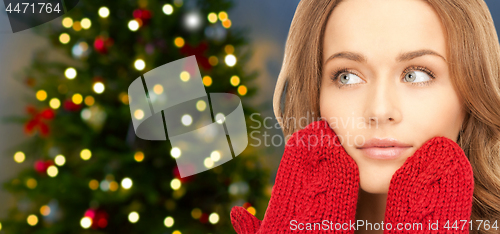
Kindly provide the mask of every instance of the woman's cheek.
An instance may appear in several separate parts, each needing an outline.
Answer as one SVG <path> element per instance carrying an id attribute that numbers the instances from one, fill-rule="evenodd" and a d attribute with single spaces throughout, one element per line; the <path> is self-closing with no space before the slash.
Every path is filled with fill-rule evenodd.
<path id="1" fill-rule="evenodd" d="M 422 144 L 434 137 L 439 136 L 444 136 L 453 140 L 456 138 L 461 125 L 461 109 L 458 101 L 452 98 L 447 98 L 441 95 L 436 95 L 431 100 L 419 102 L 421 103 L 405 110 L 404 116 L 407 128 L 412 135 L 410 136 Z M 450 93 L 450 97 L 454 94 Z"/>

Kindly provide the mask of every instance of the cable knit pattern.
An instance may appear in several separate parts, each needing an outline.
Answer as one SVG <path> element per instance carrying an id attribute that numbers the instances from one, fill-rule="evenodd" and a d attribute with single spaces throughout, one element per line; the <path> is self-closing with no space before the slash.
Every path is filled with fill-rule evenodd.
<path id="1" fill-rule="evenodd" d="M 355 214 L 357 203 L 359 184 L 359 174 L 357 165 L 345 151 L 336 135 L 325 120 L 312 122 L 305 128 L 293 134 L 288 141 L 279 167 L 269 203 L 263 221 L 259 220 L 242 207 L 233 207 L 231 211 L 231 221 L 235 230 L 239 234 L 288 233 L 354 233 L 354 229 L 344 230 L 332 230 L 335 223 L 346 224 L 355 223 Z M 449 227 L 453 226 L 453 221 L 470 220 L 472 203 L 473 183 L 472 169 L 462 149 L 454 142 L 444 137 L 435 137 L 428 141 L 413 154 L 393 176 L 390 183 L 384 222 L 392 224 L 393 230 L 384 230 L 384 233 L 429 233 L 428 220 L 439 223 L 439 230 L 431 233 L 468 233 L 468 230 L 444 229 L 445 222 L 451 220 Z M 422 230 L 409 230 L 399 231 L 395 230 L 398 223 L 418 223 L 422 223 Z M 334 223 L 326 230 L 323 220 Z M 301 224 L 311 224 L 309 231 L 307 225 L 297 226 Z"/>
<path id="2" fill-rule="evenodd" d="M 391 180 L 388 196 L 384 222 L 395 225 L 399 223 L 422 223 L 422 230 L 412 230 L 412 233 L 469 233 L 470 224 L 466 223 L 462 231 L 465 219 L 468 223 L 471 217 L 474 182 L 472 168 L 462 149 L 453 141 L 444 137 L 434 137 L 419 148 L 411 157 L 407 159 L 402 167 L 396 171 Z M 396 230 L 394 226 L 392 230 L 385 230 L 385 233 L 408 233 Z M 429 219 L 431 223 L 437 223 L 438 230 L 434 230 L 429 227 Z M 456 220 L 458 229 L 452 228 Z M 448 228 L 444 228 L 448 221 Z"/>

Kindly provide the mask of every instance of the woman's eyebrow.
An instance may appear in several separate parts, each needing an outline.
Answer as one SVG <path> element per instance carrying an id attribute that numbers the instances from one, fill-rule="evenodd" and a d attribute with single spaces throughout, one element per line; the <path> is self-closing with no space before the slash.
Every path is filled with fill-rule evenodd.
<path id="1" fill-rule="evenodd" d="M 414 51 L 402 53 L 396 58 L 396 61 L 401 62 L 407 61 L 426 55 L 431 55 L 441 57 L 446 63 L 447 61 L 444 56 L 443 56 L 436 52 L 432 50 L 427 49 L 423 49 L 421 50 Z M 363 55 L 355 52 L 343 51 L 344 52 L 339 52 L 332 55 L 325 61 L 325 64 L 329 61 L 336 58 L 342 58 L 355 61 L 358 62 L 365 63 L 367 62 L 367 58 Z"/>
<path id="2" fill-rule="evenodd" d="M 440 57 L 446 62 L 447 62 L 446 58 L 433 50 L 423 49 L 424 50 L 420 50 L 409 52 L 403 53 L 398 56 L 396 60 L 399 62 L 402 62 L 412 60 L 412 59 L 426 55 L 431 55 Z"/>
<path id="3" fill-rule="evenodd" d="M 345 51 L 343 52 L 339 52 L 332 55 L 325 61 L 325 64 L 332 60 L 336 58 L 343 58 L 355 61 L 357 62 L 366 63 L 367 60 L 366 57 L 358 53 Z"/>

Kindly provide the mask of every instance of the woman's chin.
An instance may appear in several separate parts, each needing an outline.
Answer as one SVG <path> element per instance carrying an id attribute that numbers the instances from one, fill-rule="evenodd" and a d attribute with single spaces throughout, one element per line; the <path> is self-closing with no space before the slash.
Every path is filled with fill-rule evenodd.
<path id="1" fill-rule="evenodd" d="M 361 183 L 360 188 L 364 191 L 368 193 L 377 194 L 387 194 L 388 192 L 388 186 L 374 186 L 374 184 L 371 184 L 363 186 L 363 183 Z"/>
<path id="2" fill-rule="evenodd" d="M 374 177 L 363 178 L 362 174 L 361 176 L 360 174 L 360 188 L 364 191 L 368 193 L 377 194 L 387 194 L 389 190 L 390 180 L 381 180 L 373 179 Z"/>

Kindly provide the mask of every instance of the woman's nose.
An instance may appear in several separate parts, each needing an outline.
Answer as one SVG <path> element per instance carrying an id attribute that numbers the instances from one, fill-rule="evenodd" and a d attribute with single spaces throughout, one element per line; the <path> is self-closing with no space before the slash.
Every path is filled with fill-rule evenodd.
<path id="1" fill-rule="evenodd" d="M 388 79 L 382 80 L 379 79 L 370 85 L 368 92 L 366 105 L 365 110 L 365 118 L 369 125 L 374 125 L 377 127 L 382 125 L 393 124 L 400 122 L 402 118 L 402 114 L 400 108 L 400 102 L 399 93 L 397 89 L 397 84 L 393 81 Z"/>

